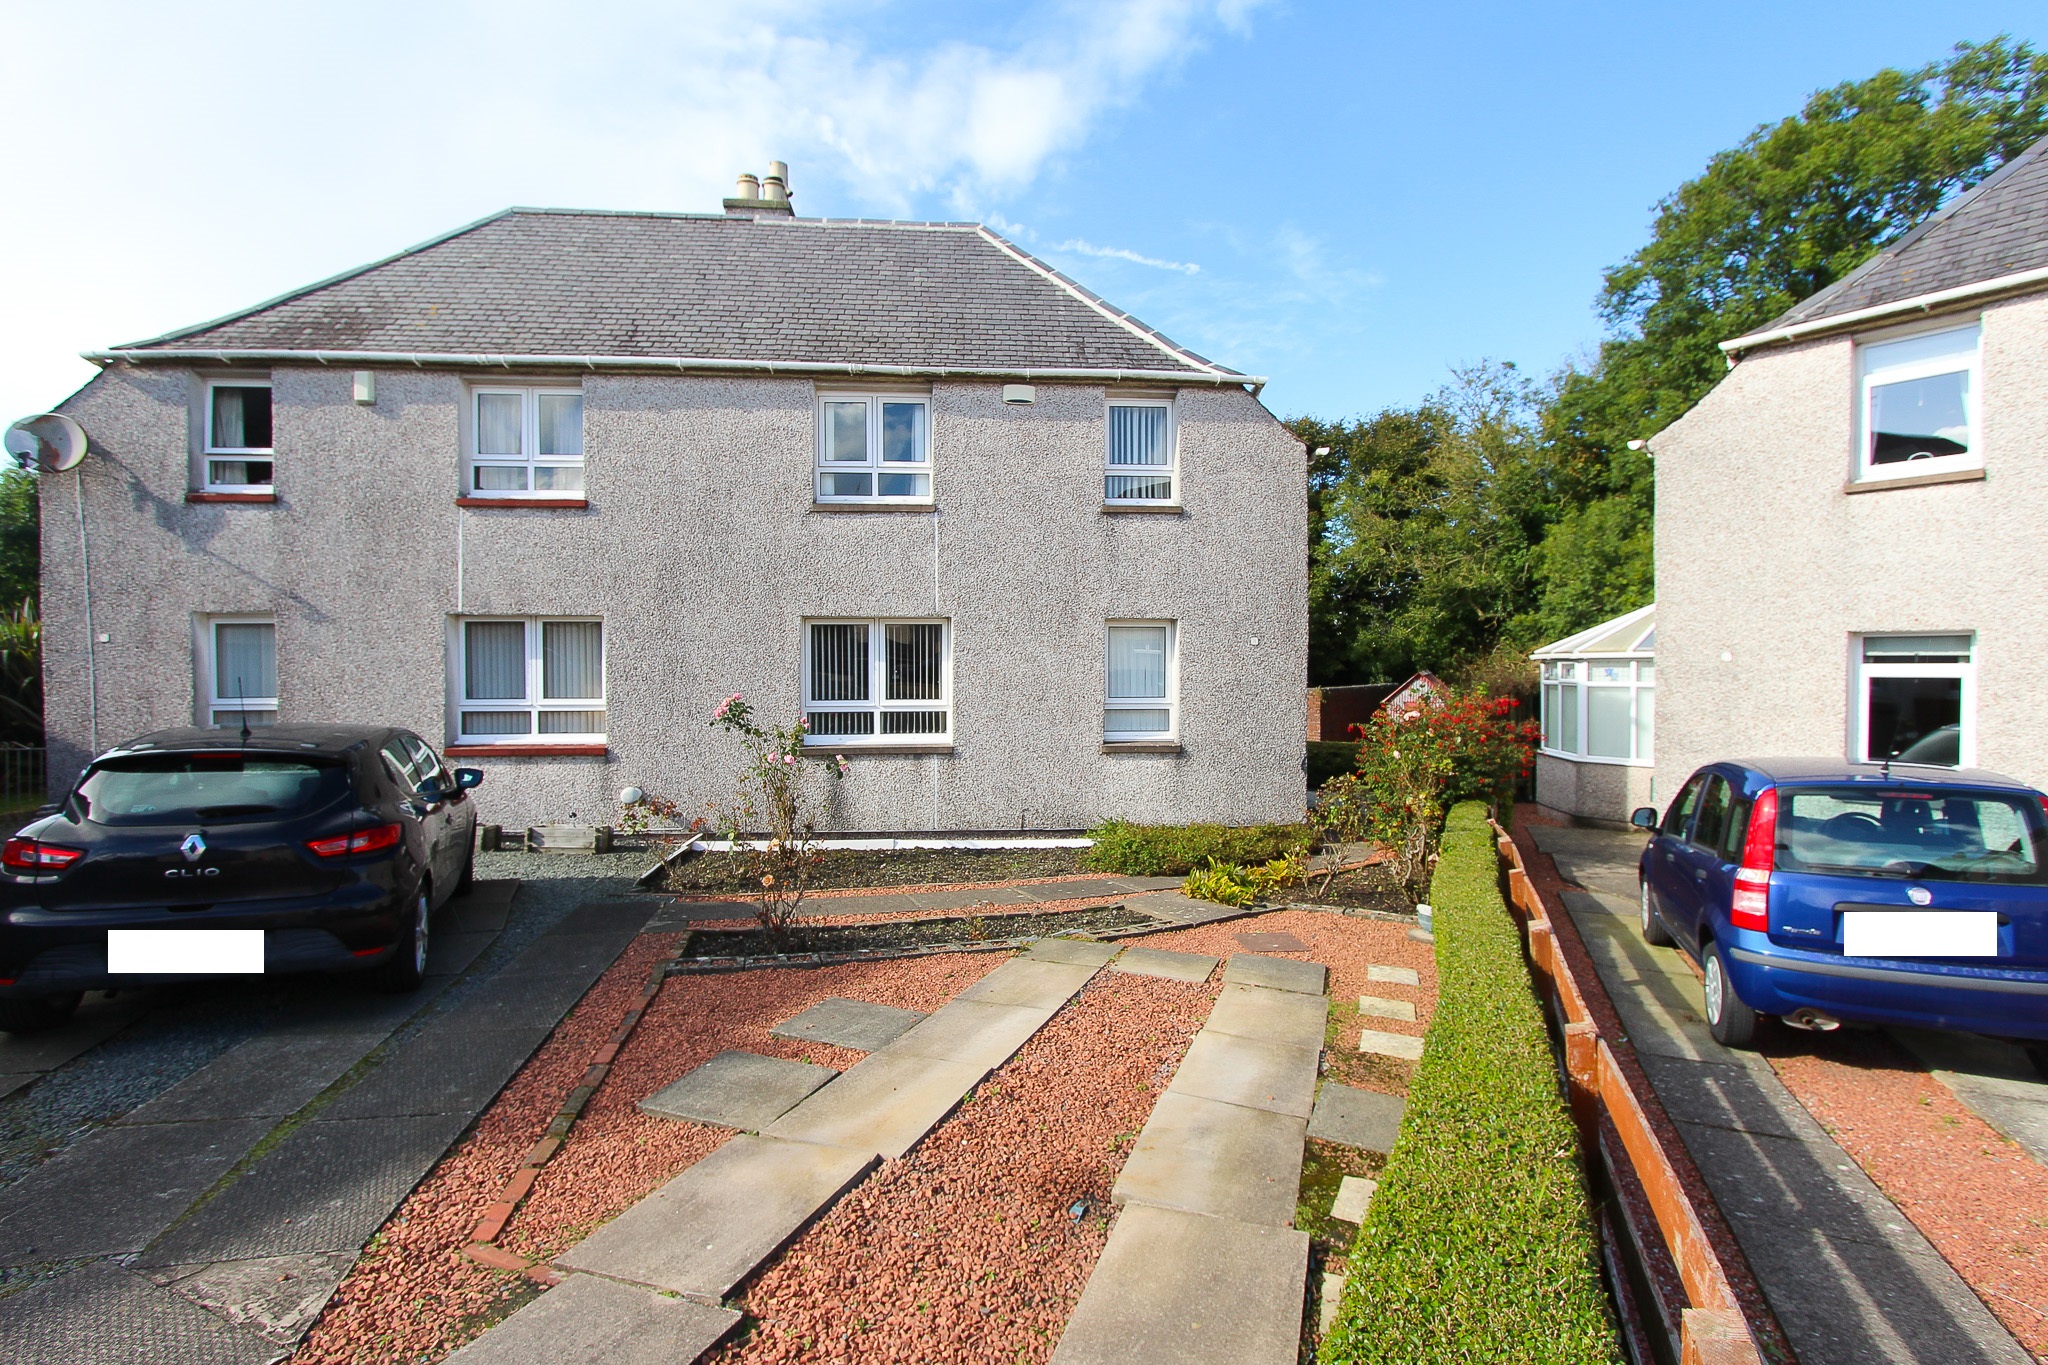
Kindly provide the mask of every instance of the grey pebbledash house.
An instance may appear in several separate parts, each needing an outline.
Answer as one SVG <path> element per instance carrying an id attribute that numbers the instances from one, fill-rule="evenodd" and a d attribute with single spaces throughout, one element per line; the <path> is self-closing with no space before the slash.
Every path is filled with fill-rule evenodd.
<path id="1" fill-rule="evenodd" d="M 2048 606 L 2032 580 L 2048 539 L 2048 142 L 2039 143 L 1852 273 L 1757 332 L 1721 343 L 1732 370 L 1695 408 L 1656 437 L 1656 794 L 1669 801 L 1699 763 L 1734 756 L 1821 755 L 1875 763 L 1897 752 L 1910 761 L 1985 767 L 2048 785 Z"/>
<path id="2" fill-rule="evenodd" d="M 43 609 L 51 773 L 61 785 L 93 751 L 161 726 L 304 720 L 402 723 L 488 771 L 487 816 L 513 826 L 554 818 L 606 822 L 627 784 L 693 803 L 727 790 L 738 755 L 707 720 L 720 698 L 742 692 L 772 721 L 807 716 L 818 747 L 854 761 L 831 801 L 833 828 L 895 831 L 1076 827 L 1106 816 L 1251 822 L 1299 816 L 1306 646 L 1305 465 L 1301 447 L 1258 402 L 1259 381 L 1188 352 L 979 225 L 797 219 L 779 184 L 743 183 L 723 216 L 515 209 L 219 321 L 89 356 L 104 370 L 62 408 L 86 428 L 94 452 L 77 471 L 43 479 Z"/>

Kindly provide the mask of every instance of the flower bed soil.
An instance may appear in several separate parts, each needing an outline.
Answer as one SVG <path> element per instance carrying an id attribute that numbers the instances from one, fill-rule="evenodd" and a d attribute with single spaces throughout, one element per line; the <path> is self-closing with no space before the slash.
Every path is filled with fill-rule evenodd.
<path id="1" fill-rule="evenodd" d="M 1023 880 L 1055 880 L 1084 874 L 1085 848 L 860 850 L 822 849 L 812 884 L 817 889 L 925 887 L 928 883 L 954 885 Z M 670 868 L 666 883 L 660 889 L 670 894 L 717 893 L 750 894 L 757 885 L 738 863 L 722 852 L 700 853 Z"/>
<path id="2" fill-rule="evenodd" d="M 745 1333 L 712 1358 L 721 1365 L 786 1365 L 791 1362 L 974 1361 L 1031 1362 L 1048 1360 L 1108 1236 L 1111 1185 L 1153 1106 L 1221 988 L 1104 972 L 911 1153 L 886 1164 L 836 1205 L 744 1291 Z"/>
<path id="3" fill-rule="evenodd" d="M 907 919 L 891 916 L 874 916 L 852 923 L 820 923 L 814 920 L 799 921 L 786 941 L 778 943 L 757 927 L 734 929 L 702 929 L 693 934 L 684 958 L 752 958 L 784 953 L 843 953 L 910 948 L 970 947 L 976 944 L 1056 935 L 1113 933 L 1157 924 L 1157 919 L 1112 904 L 1089 909 L 957 915 L 934 918 Z"/>
<path id="4" fill-rule="evenodd" d="M 2048 1361 L 2048 1267 L 2042 1254 L 2048 1231 L 2048 1168 L 1976 1115 L 1886 1034 L 1847 1029 L 1827 1034 L 1798 1034 L 1776 1027 L 1760 1044 L 1786 1086 L 1925 1236 L 2032 1356 Z"/>
<path id="5" fill-rule="evenodd" d="M 1275 897 L 1349 909 L 1363 909 L 1404 915 L 1413 921 L 1415 909 L 1413 898 L 1395 881 L 1386 864 L 1374 864 L 1337 873 L 1326 889 L 1320 877 L 1312 878 L 1307 888 L 1299 896 Z"/>

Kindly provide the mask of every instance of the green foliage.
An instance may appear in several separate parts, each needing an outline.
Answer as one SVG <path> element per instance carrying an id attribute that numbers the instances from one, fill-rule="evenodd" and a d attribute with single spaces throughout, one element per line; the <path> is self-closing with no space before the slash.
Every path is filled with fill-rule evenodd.
<path id="1" fill-rule="evenodd" d="M 1320 1351 L 1322 1365 L 1433 1365 L 1483 1361 L 1519 1365 L 1614 1365 L 1623 1358 L 1601 1278 L 1597 1239 L 1579 1165 L 1575 1130 L 1558 1092 L 1553 1056 L 1522 953 L 1519 934 L 1499 894 L 1493 836 L 1478 802 L 1453 809 L 1432 888 L 1440 1001 L 1409 1092 L 1401 1131 L 1354 1247 L 1339 1315 Z"/>
<path id="2" fill-rule="evenodd" d="M 39 593 L 39 502 L 37 481 L 33 476 L 11 467 L 0 467 L 0 603 L 12 604 L 37 601 Z"/>
<path id="3" fill-rule="evenodd" d="M 1095 843 L 1083 859 L 1083 865 L 1093 870 L 1136 876 L 1184 876 L 1210 861 L 1245 866 L 1284 857 L 1313 840 L 1310 831 L 1303 825 L 1226 826 L 1214 824 L 1144 825 L 1111 819 L 1089 832 Z"/>
<path id="4" fill-rule="evenodd" d="M 22 600 L 15 611 L 0 615 L 0 744 L 38 747 L 44 743 L 40 645 L 40 625 L 33 598 Z"/>
<path id="5" fill-rule="evenodd" d="M 1310 741 L 1307 746 L 1307 763 L 1306 767 L 1307 785 L 1310 789 L 1320 789 L 1331 779 L 1355 767 L 1358 745 L 1355 741 Z"/>
<path id="6" fill-rule="evenodd" d="M 1275 892 L 1304 881 L 1307 866 L 1298 846 L 1286 856 L 1272 859 L 1258 866 L 1246 867 L 1210 859 L 1201 867 L 1189 873 L 1181 889 L 1186 896 L 1241 907 L 1272 899 Z"/>
<path id="7" fill-rule="evenodd" d="M 1654 600 L 1653 525 L 1647 497 L 1611 496 L 1568 511 L 1549 531 L 1538 550 L 1536 574 L 1541 594 L 1537 615 L 1540 636 L 1553 640 L 1646 605 Z"/>

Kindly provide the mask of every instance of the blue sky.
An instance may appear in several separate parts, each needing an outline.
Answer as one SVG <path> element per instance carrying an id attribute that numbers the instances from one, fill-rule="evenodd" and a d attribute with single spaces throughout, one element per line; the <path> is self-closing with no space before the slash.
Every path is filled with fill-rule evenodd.
<path id="1" fill-rule="evenodd" d="M 262 23 L 208 23 L 164 5 L 57 6 L 0 0 L 0 78 L 10 95 L 0 148 L 11 204 L 0 224 L 0 419 L 48 408 L 91 374 L 75 353 L 201 321 L 370 259 L 511 204 L 715 211 L 737 172 L 787 159 L 802 214 L 982 219 L 1203 354 L 1271 379 L 1265 400 L 1280 415 L 1349 416 L 1418 400 L 1460 366 L 1495 357 L 1542 375 L 1597 344 L 1599 273 L 1645 240 L 1654 202 L 1759 123 L 1793 112 L 1812 88 L 1939 58 L 1957 39 L 2048 38 L 2039 2 L 1673 5 L 1316 3 L 1305 0 L 1036 0 L 1007 4 L 816 0 L 706 0 L 685 4 L 388 3 L 267 8 Z"/>

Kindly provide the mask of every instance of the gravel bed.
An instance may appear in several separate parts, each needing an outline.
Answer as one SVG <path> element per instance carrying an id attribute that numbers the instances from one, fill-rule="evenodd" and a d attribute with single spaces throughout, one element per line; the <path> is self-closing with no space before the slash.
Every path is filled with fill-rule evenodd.
<path id="1" fill-rule="evenodd" d="M 758 928 L 701 930 L 692 936 L 686 958 L 749 958 L 780 953 L 840 953 L 899 948 L 927 948 L 1078 933 L 1090 934 L 1113 933 L 1157 923 L 1156 918 L 1111 905 L 1088 909 L 914 918 L 876 915 L 852 923 L 801 921 L 794 927 L 789 944 L 779 946 Z"/>
<path id="2" fill-rule="evenodd" d="M 1081 848 L 1028 848 L 1004 850 L 946 850 L 924 849 L 876 850 L 824 849 L 813 875 L 813 886 L 820 889 L 925 887 L 929 884 L 957 885 L 1018 880 L 1054 880 L 1084 874 L 1081 860 L 1089 850 Z M 673 893 L 750 893 L 756 885 L 726 853 L 706 851 L 672 868 L 664 890 Z M 651 866 L 658 854 L 652 850 L 635 854 L 643 870 Z"/>
<path id="3" fill-rule="evenodd" d="M 2048 1168 L 1977 1116 L 1888 1036 L 1846 1028 L 1830 1034 L 1769 1037 L 1761 1047 L 1788 1088 L 1938 1250 L 2022 1345 L 2038 1359 L 2048 1359 L 2048 1268 L 2041 1255 L 2048 1222 Z"/>
<path id="4" fill-rule="evenodd" d="M 1111 1187 L 1131 1144 L 1221 988 L 1103 972 L 908 1156 L 888 1162 L 835 1206 L 745 1290 L 746 1334 L 710 1358 L 720 1365 L 781 1365 L 786 1362 L 961 1361 L 1022 1362 L 1049 1358 L 1108 1236 Z"/>
<path id="5" fill-rule="evenodd" d="M 827 997 L 837 996 L 930 1011 L 993 969 L 1004 956 L 981 954 L 802 970 L 784 969 L 668 980 L 560 1150 L 548 1163 L 497 1244 L 536 1261 L 558 1254 L 722 1144 L 729 1131 L 642 1114 L 636 1103 L 721 1051 L 734 1049 L 846 1068 L 862 1058 L 859 1052 L 772 1037 L 767 1030 Z M 298 1352 L 292 1365 L 365 1365 L 439 1360 L 540 1292 L 520 1275 L 484 1269 L 461 1255 L 474 1226 L 637 995 L 648 968 L 675 945 L 680 935 L 642 935 L 611 969 L 478 1121 L 470 1135 L 429 1174 L 370 1245 Z"/>

